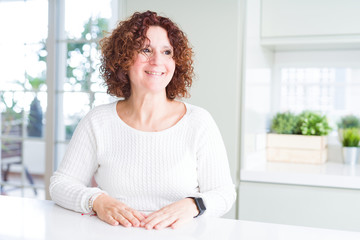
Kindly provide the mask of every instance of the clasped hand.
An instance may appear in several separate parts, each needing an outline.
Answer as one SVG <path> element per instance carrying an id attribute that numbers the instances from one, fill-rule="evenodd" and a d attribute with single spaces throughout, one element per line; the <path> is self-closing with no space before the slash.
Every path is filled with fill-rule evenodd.
<path id="1" fill-rule="evenodd" d="M 133 209 L 129 207 L 125 204 L 105 194 L 102 194 L 94 200 L 93 208 L 99 218 L 111 225 L 121 225 L 125 227 L 143 227 L 147 229 L 155 229 L 159 230 L 167 227 L 176 228 L 191 220 L 195 216 L 199 213 L 194 200 L 190 198 L 186 198 L 173 203 L 164 207 L 159 210 L 147 215 Z"/>

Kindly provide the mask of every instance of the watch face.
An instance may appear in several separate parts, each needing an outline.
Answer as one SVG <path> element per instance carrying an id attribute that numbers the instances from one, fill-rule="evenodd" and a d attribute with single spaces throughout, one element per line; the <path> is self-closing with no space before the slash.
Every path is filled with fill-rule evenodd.
<path id="1" fill-rule="evenodd" d="M 199 213 L 196 217 L 200 216 L 201 215 L 205 212 L 206 208 L 202 198 L 194 198 L 196 204 L 199 211 Z"/>
<path id="2" fill-rule="evenodd" d="M 205 211 L 206 209 L 206 207 L 205 206 L 202 198 L 196 198 L 195 200 L 198 206 L 200 212 L 201 211 Z"/>
<path id="3" fill-rule="evenodd" d="M 199 212 L 199 214 L 198 215 L 193 218 L 195 218 L 203 214 L 204 213 L 206 209 L 203 199 L 198 197 L 188 197 L 194 199 L 196 205 Z"/>

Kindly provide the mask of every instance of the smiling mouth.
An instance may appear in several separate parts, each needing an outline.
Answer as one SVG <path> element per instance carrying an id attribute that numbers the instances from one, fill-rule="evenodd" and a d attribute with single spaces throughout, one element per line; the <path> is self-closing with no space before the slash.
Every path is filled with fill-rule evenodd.
<path id="1" fill-rule="evenodd" d="M 151 75 L 160 76 L 164 74 L 164 72 L 159 72 L 145 71 L 146 73 Z"/>

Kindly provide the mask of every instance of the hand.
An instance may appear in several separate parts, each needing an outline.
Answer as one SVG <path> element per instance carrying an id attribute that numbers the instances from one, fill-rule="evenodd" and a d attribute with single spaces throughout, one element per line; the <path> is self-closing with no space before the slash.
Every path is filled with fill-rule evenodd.
<path id="1" fill-rule="evenodd" d="M 141 213 L 129 207 L 123 203 L 105 194 L 102 194 L 96 198 L 93 204 L 93 209 L 97 214 L 100 219 L 109 224 L 114 226 L 120 224 L 125 227 L 132 227 L 130 226 L 138 227 L 140 226 L 140 222 L 144 220 L 145 216 Z"/>
<path id="2" fill-rule="evenodd" d="M 154 228 L 158 230 L 171 226 L 174 229 L 193 219 L 194 216 L 198 215 L 198 210 L 194 200 L 190 198 L 186 198 L 181 200 L 164 207 L 161 209 L 148 215 L 145 220 L 142 220 L 141 225 L 147 229 L 152 229 Z"/>

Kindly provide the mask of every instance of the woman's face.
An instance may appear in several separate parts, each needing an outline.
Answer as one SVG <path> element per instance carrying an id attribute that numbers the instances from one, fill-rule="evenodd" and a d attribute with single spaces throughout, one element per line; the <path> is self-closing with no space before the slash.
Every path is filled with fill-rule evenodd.
<path id="1" fill-rule="evenodd" d="M 129 75 L 132 91 L 135 91 L 139 93 L 149 93 L 147 92 L 157 93 L 165 90 L 165 88 L 172 79 L 175 69 L 175 61 L 173 58 L 173 48 L 170 43 L 165 29 L 158 26 L 150 26 L 146 34 L 146 35 L 149 40 L 145 40 L 143 48 L 139 53 L 135 55 L 135 60 L 133 64 L 129 69 Z"/>

